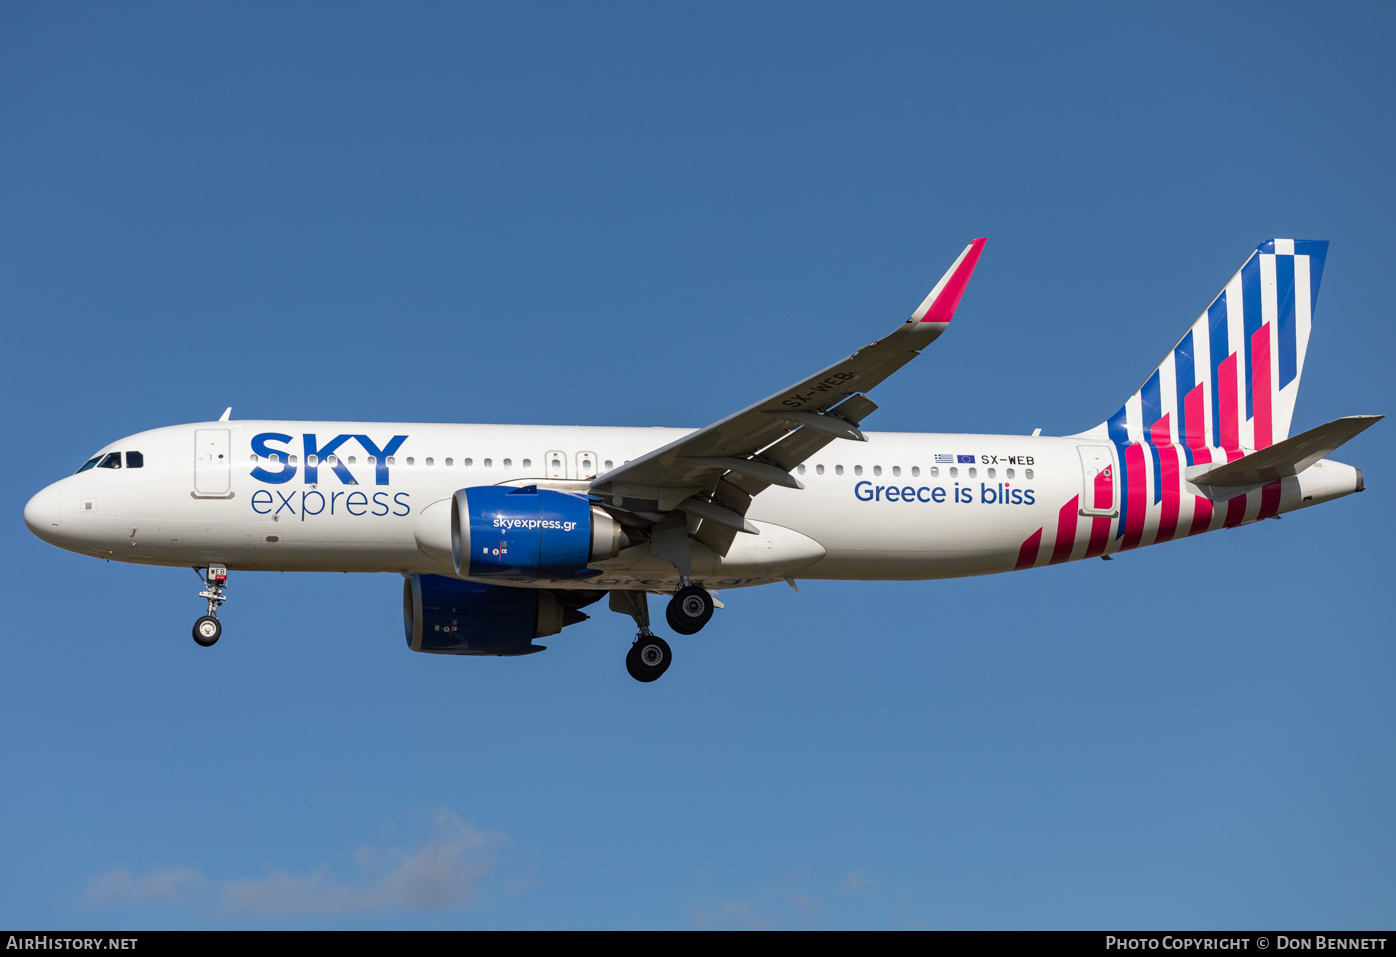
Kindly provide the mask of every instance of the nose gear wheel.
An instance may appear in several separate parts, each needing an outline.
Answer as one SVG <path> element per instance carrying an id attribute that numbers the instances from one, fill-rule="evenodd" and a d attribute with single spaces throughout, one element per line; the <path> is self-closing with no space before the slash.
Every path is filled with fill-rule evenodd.
<path id="1" fill-rule="evenodd" d="M 200 593 L 200 597 L 207 599 L 207 614 L 196 620 L 192 631 L 194 640 L 202 647 L 209 647 L 216 643 L 221 635 L 221 624 L 217 617 L 219 606 L 227 599 L 225 593 L 228 574 L 225 566 L 220 564 L 212 564 L 208 567 L 206 575 L 197 568 L 193 569 L 205 586 L 205 590 Z"/>

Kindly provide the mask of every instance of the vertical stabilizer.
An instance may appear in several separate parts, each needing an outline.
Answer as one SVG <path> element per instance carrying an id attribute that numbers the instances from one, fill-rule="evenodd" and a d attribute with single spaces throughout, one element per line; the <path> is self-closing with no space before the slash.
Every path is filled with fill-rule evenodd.
<path id="1" fill-rule="evenodd" d="M 1328 246 L 1327 241 L 1274 239 L 1261 243 L 1139 389 L 1102 427 L 1116 444 L 1178 445 L 1189 451 L 1198 449 L 1255 450 L 1266 448 L 1288 437 Z"/>

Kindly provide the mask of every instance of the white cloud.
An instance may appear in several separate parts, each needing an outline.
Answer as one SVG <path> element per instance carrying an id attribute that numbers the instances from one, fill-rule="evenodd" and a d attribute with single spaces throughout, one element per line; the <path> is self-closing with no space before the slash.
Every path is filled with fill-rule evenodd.
<path id="1" fill-rule="evenodd" d="M 777 925 L 774 921 L 757 913 L 753 901 L 748 899 L 695 904 L 692 917 L 693 926 L 700 928 L 758 930 L 774 929 Z"/>
<path id="2" fill-rule="evenodd" d="M 370 868 L 370 873 L 356 881 L 343 881 L 330 876 L 325 868 L 303 877 L 279 871 L 264 878 L 228 882 L 222 886 L 222 907 L 229 913 L 248 916 L 287 917 L 306 915 L 333 915 L 394 910 L 445 910 L 471 903 L 477 895 L 477 882 L 491 871 L 505 839 L 500 833 L 479 831 L 443 807 L 434 813 L 434 831 L 429 841 L 411 853 L 363 848 L 355 857 Z M 385 862 L 390 869 L 380 873 L 371 873 Z"/>
<path id="3" fill-rule="evenodd" d="M 85 902 L 98 906 L 110 906 L 116 904 L 141 904 L 173 900 L 183 897 L 204 884 L 205 878 L 194 869 L 181 865 L 177 865 L 137 877 L 125 868 L 117 868 L 91 879 L 83 896 Z"/>
<path id="4" fill-rule="evenodd" d="M 431 812 L 431 832 L 424 842 L 408 849 L 361 847 L 352 855 L 358 870 L 355 877 L 336 876 L 328 865 L 304 875 L 278 871 L 264 877 L 232 880 L 213 885 L 197 871 L 182 864 L 137 877 L 125 868 L 117 868 L 90 880 L 82 899 L 91 905 L 147 904 L 186 898 L 201 890 L 215 892 L 218 909 L 227 914 L 257 917 L 327 916 L 401 910 L 447 910 L 471 904 L 479 897 L 481 881 L 492 873 L 507 837 L 497 832 L 478 831 L 445 807 Z"/>
<path id="5" fill-rule="evenodd" d="M 856 896 L 863 890 L 874 886 L 874 882 L 864 877 L 865 870 L 859 869 L 848 873 L 838 885 L 836 893 L 841 896 L 848 894 Z"/>

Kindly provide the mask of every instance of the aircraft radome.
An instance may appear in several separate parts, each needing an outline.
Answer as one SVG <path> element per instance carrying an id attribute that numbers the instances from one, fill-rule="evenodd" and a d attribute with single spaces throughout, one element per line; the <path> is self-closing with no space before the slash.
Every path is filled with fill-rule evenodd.
<path id="1" fill-rule="evenodd" d="M 229 570 L 383 572 L 403 575 L 405 636 L 412 651 L 515 657 L 544 649 L 534 641 L 587 618 L 581 609 L 604 598 L 639 626 L 625 663 L 636 680 L 653 681 L 669 667 L 671 646 L 650 630 L 648 594 L 667 595 L 666 620 L 674 633 L 693 635 L 710 622 L 718 590 L 808 579 L 919 580 L 1015 571 L 1097 557 L 1273 517 L 1363 490 L 1362 472 L 1325 457 L 1382 417 L 1349 415 L 1290 438 L 1289 432 L 1328 246 L 1324 241 L 1270 239 L 1256 249 L 1133 395 L 1096 428 L 1066 437 L 864 432 L 861 424 L 877 407 L 867 394 L 941 336 L 952 321 L 986 240 L 972 241 L 906 322 L 879 341 L 756 404 L 699 430 L 677 429 L 292 421 L 221 420 L 154 429 L 114 441 L 27 502 L 24 520 L 38 538 L 74 552 L 114 561 L 195 568 L 203 581 L 207 612 L 193 627 L 201 646 L 217 642 Z"/>

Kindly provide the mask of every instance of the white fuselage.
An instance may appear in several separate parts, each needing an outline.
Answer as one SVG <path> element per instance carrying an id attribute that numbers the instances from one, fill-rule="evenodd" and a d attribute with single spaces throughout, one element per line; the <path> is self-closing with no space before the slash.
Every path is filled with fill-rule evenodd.
<path id="1" fill-rule="evenodd" d="M 26 507 L 26 521 L 39 537 L 63 548 L 105 559 L 157 565 L 203 567 L 216 562 L 237 570 L 386 572 L 454 575 L 450 550 L 450 499 L 459 488 L 534 484 L 584 494 L 594 477 L 687 434 L 688 429 L 263 421 L 242 420 L 175 426 L 143 432 L 111 444 L 101 452 L 139 452 L 140 468 L 89 468 L 46 487 Z M 803 490 L 771 487 L 755 498 L 747 515 L 760 534 L 739 534 L 725 557 L 694 541 L 694 579 L 715 590 L 791 579 L 909 580 L 987 574 L 1101 554 L 1220 527 L 1228 508 L 1185 483 L 1171 502 L 1144 501 L 1141 527 L 1124 537 L 1120 513 L 1130 489 L 1117 488 L 1112 501 L 1091 503 L 1086 449 L 1118 473 L 1118 450 L 1097 438 L 868 432 L 868 442 L 835 441 L 797 470 Z M 605 574 L 574 583 L 538 581 L 537 587 L 672 589 L 677 571 L 640 544 L 595 565 Z M 1280 483 L 1278 513 L 1360 490 L 1358 470 L 1326 459 Z M 1230 510 L 1240 524 L 1261 516 L 1262 495 L 1251 489 L 1244 508 Z"/>

